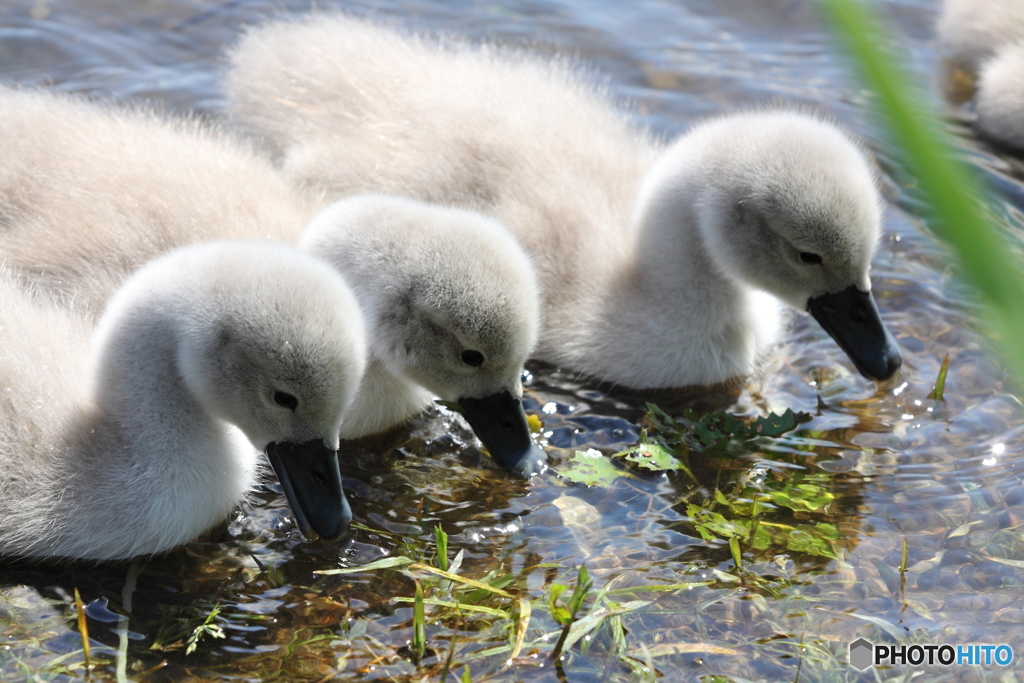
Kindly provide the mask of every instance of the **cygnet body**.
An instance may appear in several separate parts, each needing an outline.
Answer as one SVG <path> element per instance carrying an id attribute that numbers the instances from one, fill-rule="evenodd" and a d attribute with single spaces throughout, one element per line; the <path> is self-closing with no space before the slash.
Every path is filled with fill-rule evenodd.
<path id="1" fill-rule="evenodd" d="M 209 123 L 171 117 L 144 110 L 103 106 L 46 92 L 0 89 L 0 135 L 11 142 L 0 157 L 0 258 L 21 278 L 54 293 L 68 306 L 96 314 L 127 275 L 151 257 L 173 247 L 219 237 L 252 237 L 298 241 L 321 205 L 318 192 L 305 193 L 285 180 L 269 161 Z M 521 369 L 537 338 L 539 302 L 536 280 L 528 257 L 503 227 L 481 215 L 393 197 L 360 197 L 324 210 L 302 244 L 309 252 L 330 262 L 352 283 L 369 314 L 370 361 L 363 383 L 342 427 L 342 439 L 358 438 L 397 425 L 432 404 L 432 394 L 457 402 L 497 463 L 526 475 L 543 467 L 543 453 L 531 443 L 521 403 Z"/>
<path id="2" fill-rule="evenodd" d="M 1004 46 L 982 67 L 978 82 L 978 90 L 975 98 L 976 126 L 989 138 L 1024 152 L 1024 39 Z"/>
<path id="3" fill-rule="evenodd" d="M 65 304 L 96 316 L 126 277 L 148 260 L 173 248 L 215 239 L 285 238 L 299 233 L 317 211 L 317 202 L 288 185 L 265 159 L 251 148 L 198 118 L 164 116 L 148 109 L 105 106 L 51 92 L 0 88 L 0 139 L 4 140 L 4 153 L 0 157 L 0 259 L 19 276 L 58 296 Z"/>
<path id="4" fill-rule="evenodd" d="M 346 534 L 350 515 L 342 490 L 336 455 L 344 412 L 355 395 L 364 368 L 366 349 L 362 317 L 351 290 L 332 268 L 295 250 L 255 243 L 219 242 L 177 250 L 141 268 L 112 299 L 94 330 L 90 317 L 70 312 L 39 291 L 27 290 L 8 270 L 0 274 L 0 493 L 0 555 L 111 560 L 161 552 L 191 540 L 225 518 L 257 482 L 259 449 L 269 454 L 302 531 L 333 538 Z"/>
<path id="5" fill-rule="evenodd" d="M 1016 0 L 944 0 L 936 25 L 940 52 L 950 65 L 973 74 L 1003 46 L 1024 38 L 1024 4 Z"/>
<path id="6" fill-rule="evenodd" d="M 974 82 L 974 98 L 975 126 L 980 133 L 994 141 L 1024 152 L 1024 4 L 1018 0 L 945 0 L 937 25 L 940 52 L 945 61 L 947 95 L 955 101 L 963 100 L 956 86 L 965 76 Z"/>
<path id="7" fill-rule="evenodd" d="M 627 386 L 645 388 L 717 383 L 750 373 L 760 353 L 777 340 L 781 327 L 777 299 L 812 312 L 866 376 L 884 380 L 901 365 L 901 353 L 882 323 L 870 293 L 869 266 L 880 231 L 880 201 L 872 173 L 859 147 L 827 120 L 798 112 L 767 110 L 742 113 L 705 122 L 669 146 L 635 130 L 572 65 L 488 45 L 472 46 L 450 38 L 441 43 L 341 15 L 317 14 L 298 21 L 271 23 L 251 30 L 232 52 L 226 85 L 232 121 L 263 141 L 293 181 L 335 195 L 366 191 L 401 193 L 436 202 L 453 201 L 492 215 L 509 227 L 536 262 L 544 304 L 537 358 Z"/>

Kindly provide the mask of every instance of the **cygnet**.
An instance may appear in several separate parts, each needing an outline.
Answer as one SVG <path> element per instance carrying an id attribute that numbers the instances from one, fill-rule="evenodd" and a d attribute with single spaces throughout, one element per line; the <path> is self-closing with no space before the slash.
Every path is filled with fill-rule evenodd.
<path id="1" fill-rule="evenodd" d="M 28 288 L 7 270 L 0 272 L 0 480 L 0 555 L 115 560 L 161 552 L 194 539 L 221 520 L 252 490 L 258 475 L 258 451 L 266 451 L 303 533 L 333 539 L 347 534 L 351 514 L 343 492 L 336 454 L 344 414 L 355 395 L 364 370 L 366 350 L 363 317 L 352 291 L 331 267 L 294 249 L 249 242 L 219 242 L 174 251 L 141 268 L 115 294 L 95 328 L 90 318 L 70 311 L 39 291 Z"/>
<path id="2" fill-rule="evenodd" d="M 0 136 L 9 141 L 0 162 L 0 258 L 22 279 L 46 290 L 70 308 L 96 315 L 123 280 L 148 259 L 171 248 L 218 237 L 244 237 L 298 241 L 323 201 L 318 192 L 307 193 L 287 182 L 268 160 L 209 122 L 160 114 L 146 109 L 101 105 L 49 92 L 0 88 Z M 521 368 L 537 339 L 539 296 L 531 261 L 503 226 L 481 215 L 394 197 L 358 197 L 324 210 L 303 242 L 305 249 L 335 265 L 355 287 L 370 317 L 368 329 L 371 358 L 367 373 L 341 431 L 342 439 L 358 438 L 399 424 L 433 404 L 432 394 L 457 403 L 486 448 L 501 467 L 527 476 L 544 468 L 545 456 L 531 439 L 522 405 Z"/>
<path id="3" fill-rule="evenodd" d="M 974 95 L 975 127 L 982 135 L 995 142 L 1024 151 L 1024 2 L 1017 0 L 945 0 L 937 25 L 939 51 L 944 61 L 943 80 L 947 96 L 956 103 Z"/>
<path id="4" fill-rule="evenodd" d="M 811 312 L 865 376 L 883 381 L 901 367 L 901 352 L 879 317 L 868 273 L 880 231 L 880 199 L 872 171 L 861 148 L 829 120 L 810 114 L 773 108 L 722 116 L 699 125 L 669 145 L 633 128 L 605 94 L 569 63 L 490 45 L 472 46 L 453 37 L 438 41 L 337 14 L 316 13 L 296 21 L 273 22 L 250 30 L 232 51 L 225 81 L 230 119 L 263 143 L 294 182 L 335 196 L 366 191 L 406 194 L 431 202 L 456 202 L 493 216 L 509 227 L 535 261 L 544 302 L 537 358 L 636 389 L 718 383 L 751 373 L 760 354 L 778 340 L 781 324 L 777 300 Z"/>

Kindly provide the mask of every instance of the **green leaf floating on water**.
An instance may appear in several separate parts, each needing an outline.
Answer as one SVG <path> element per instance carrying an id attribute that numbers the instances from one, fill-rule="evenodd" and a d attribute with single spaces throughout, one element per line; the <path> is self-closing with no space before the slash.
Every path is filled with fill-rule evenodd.
<path id="1" fill-rule="evenodd" d="M 655 443 L 642 443 L 618 455 L 622 455 L 627 461 L 632 462 L 645 469 L 659 471 L 686 469 L 684 465 L 665 447 Z"/>
<path id="2" fill-rule="evenodd" d="M 697 482 L 686 462 L 686 455 L 691 451 L 711 453 L 724 451 L 730 443 L 748 441 L 762 437 L 777 438 L 811 419 L 808 413 L 795 413 L 789 408 L 781 415 L 771 413 L 767 416 L 749 420 L 721 411 L 699 417 L 691 411 L 685 411 L 681 417 L 672 417 L 653 404 L 648 404 L 648 420 L 659 435 L 650 440 L 644 431 L 638 444 L 612 456 L 634 464 L 639 468 L 654 472 L 681 471 Z M 606 486 L 620 476 L 633 477 L 629 471 L 616 468 L 608 457 L 591 448 L 585 452 L 577 451 L 567 468 L 561 473 L 568 479 L 589 485 Z"/>
<path id="3" fill-rule="evenodd" d="M 791 409 L 787 409 L 781 416 L 771 412 L 768 416 L 757 418 L 753 423 L 758 435 L 768 437 L 778 437 L 785 433 L 793 430 L 801 424 L 810 421 L 811 417 L 808 413 L 796 413 Z"/>
<path id="4" fill-rule="evenodd" d="M 631 473 L 617 468 L 607 456 L 594 449 L 590 449 L 584 452 L 580 450 L 576 452 L 567 469 L 563 470 L 561 474 L 572 481 L 595 486 L 607 486 L 620 476 L 635 477 Z"/>
<path id="5" fill-rule="evenodd" d="M 674 417 L 667 414 L 655 405 L 648 404 L 647 420 L 658 435 L 649 439 L 645 431 L 641 436 L 640 443 L 615 455 L 648 470 L 657 471 L 681 470 L 696 481 L 687 464 L 686 457 L 691 451 L 709 454 L 724 454 L 730 445 L 737 445 L 760 438 L 777 438 L 807 422 L 812 418 L 809 414 L 788 409 L 781 415 L 773 413 L 750 421 L 721 411 L 698 417 L 693 411 L 684 411 L 682 416 Z"/>

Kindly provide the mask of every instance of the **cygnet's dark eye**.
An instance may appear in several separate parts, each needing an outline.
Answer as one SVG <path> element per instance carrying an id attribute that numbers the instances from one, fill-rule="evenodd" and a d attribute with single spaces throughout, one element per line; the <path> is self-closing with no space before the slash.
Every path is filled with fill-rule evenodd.
<path id="1" fill-rule="evenodd" d="M 806 264 L 822 264 L 822 257 L 816 254 L 809 252 L 802 252 L 798 255 L 801 261 Z"/>
<path id="2" fill-rule="evenodd" d="M 275 391 L 273 397 L 275 403 L 294 412 L 298 405 L 298 400 L 294 395 L 281 391 Z"/>
<path id="3" fill-rule="evenodd" d="M 461 360 L 466 364 L 472 367 L 481 367 L 484 361 L 484 357 L 482 353 L 476 350 L 466 349 L 461 354 Z"/>

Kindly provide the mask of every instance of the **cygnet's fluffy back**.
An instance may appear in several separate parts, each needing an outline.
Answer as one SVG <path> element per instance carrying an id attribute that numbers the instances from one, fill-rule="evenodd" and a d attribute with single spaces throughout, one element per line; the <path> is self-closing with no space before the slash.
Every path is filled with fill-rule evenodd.
<path id="1" fill-rule="evenodd" d="M 0 255 L 26 280 L 43 284 L 94 314 L 126 275 L 151 256 L 176 246 L 216 237 L 249 236 L 297 240 L 314 212 L 299 184 L 289 184 L 270 162 L 209 124 L 146 111 L 120 109 L 47 93 L 0 90 L 0 130 L 23 140 L 0 163 L 0 203 L 9 219 L 0 232 Z M 536 286 L 529 261 L 512 238 L 492 220 L 461 211 L 436 208 L 382 196 L 371 203 L 380 210 L 355 212 L 331 209 L 329 215 L 348 217 L 341 234 L 310 250 L 342 270 L 361 273 L 360 291 L 367 304 L 378 307 L 378 319 L 395 322 L 413 299 L 434 316 L 433 327 L 415 326 L 424 316 L 407 318 L 407 325 L 380 326 L 375 351 L 388 346 L 387 357 L 375 357 L 343 434 L 351 439 L 399 424 L 431 403 L 431 391 L 446 397 L 480 398 L 500 385 L 518 402 L 521 366 L 535 340 L 537 324 Z M 458 358 L 451 347 L 460 337 L 468 350 L 485 354 L 479 366 L 451 367 Z M 412 300 L 380 299 L 380 293 L 409 290 L 413 278 Z M 319 230 L 329 238 L 333 227 L 327 219 L 318 219 Z M 35 128 L 42 123 L 53 133 L 44 136 Z M 363 262 L 381 266 L 367 270 Z"/>
<path id="2" fill-rule="evenodd" d="M 1024 38 L 1024 4 L 1018 0 L 944 0 L 936 28 L 940 44 L 939 52 L 947 59 L 950 66 L 975 75 L 984 62 L 1003 45 Z"/>
<path id="3" fill-rule="evenodd" d="M 943 58 L 942 84 L 949 101 L 960 103 L 974 96 L 975 128 L 989 140 L 1024 151 L 1024 2 L 1017 0 L 945 0 L 936 28 L 939 40 L 938 52 Z"/>
<path id="4" fill-rule="evenodd" d="M 428 201 L 459 204 L 499 218 L 531 253 L 542 283 L 556 272 L 563 284 L 576 283 L 582 288 L 629 247 L 632 237 L 629 219 L 639 182 L 662 146 L 630 126 L 623 113 L 610 106 L 608 93 L 569 60 L 550 59 L 491 45 L 474 46 L 457 37 L 445 36 L 441 41 L 413 35 L 340 14 L 316 13 L 298 20 L 271 23 L 251 29 L 231 53 L 232 67 L 225 79 L 229 114 L 235 123 L 257 137 L 275 154 L 286 174 L 303 185 L 321 188 L 332 196 L 369 191 L 408 195 Z M 590 230 L 595 223 L 609 229 Z"/>
<path id="5" fill-rule="evenodd" d="M 989 60 L 982 67 L 978 83 L 978 90 L 975 100 L 975 109 L 977 116 L 977 127 L 989 138 L 1010 146 L 1024 153 L 1024 38 L 1016 42 L 1005 45 Z"/>
<path id="6" fill-rule="evenodd" d="M 400 192 L 435 201 L 462 201 L 503 221 L 535 260 L 544 303 L 545 320 L 536 357 L 635 388 L 718 382 L 752 371 L 757 354 L 774 341 L 779 328 L 777 309 L 758 287 L 804 309 L 809 297 L 848 289 L 873 329 L 866 344 L 876 363 L 862 355 L 856 362 L 870 377 L 889 377 L 901 359 L 871 300 L 867 269 L 878 233 L 878 196 L 865 160 L 848 138 L 812 116 L 769 112 L 733 117 L 700 128 L 668 147 L 630 126 L 603 89 L 588 83 L 586 75 L 561 59 L 545 59 L 490 45 L 471 46 L 455 38 L 430 39 L 341 15 L 315 14 L 300 20 L 271 23 L 251 30 L 233 51 L 226 83 L 229 115 L 276 153 L 286 175 L 332 194 L 360 191 Z M 801 238 L 813 246 L 817 273 L 799 269 L 798 254 L 785 240 Z M 827 226 L 857 223 L 844 231 L 811 235 L 812 213 L 828 218 Z M 760 219 L 774 219 L 773 232 L 729 230 L 738 217 L 755 229 Z M 759 132 L 785 129 L 757 154 Z M 760 183 L 768 196 L 745 196 L 745 188 Z M 776 277 L 780 257 L 795 277 Z M 724 126 L 729 132 L 712 141 L 708 132 Z M 715 156 L 715 144 L 739 152 Z M 772 164 L 773 150 L 792 165 Z M 832 166 L 851 165 L 845 176 Z"/>
<path id="7" fill-rule="evenodd" d="M 283 180 L 271 165 L 245 144 L 196 117 L 163 116 L 150 110 L 100 105 L 48 92 L 0 88 L 0 136 L 4 141 L 4 153 L 0 157 L 0 256 L 13 270 L 96 315 L 124 278 L 149 259 L 174 247 L 216 238 L 296 237 L 313 214 L 317 205 Z"/>

